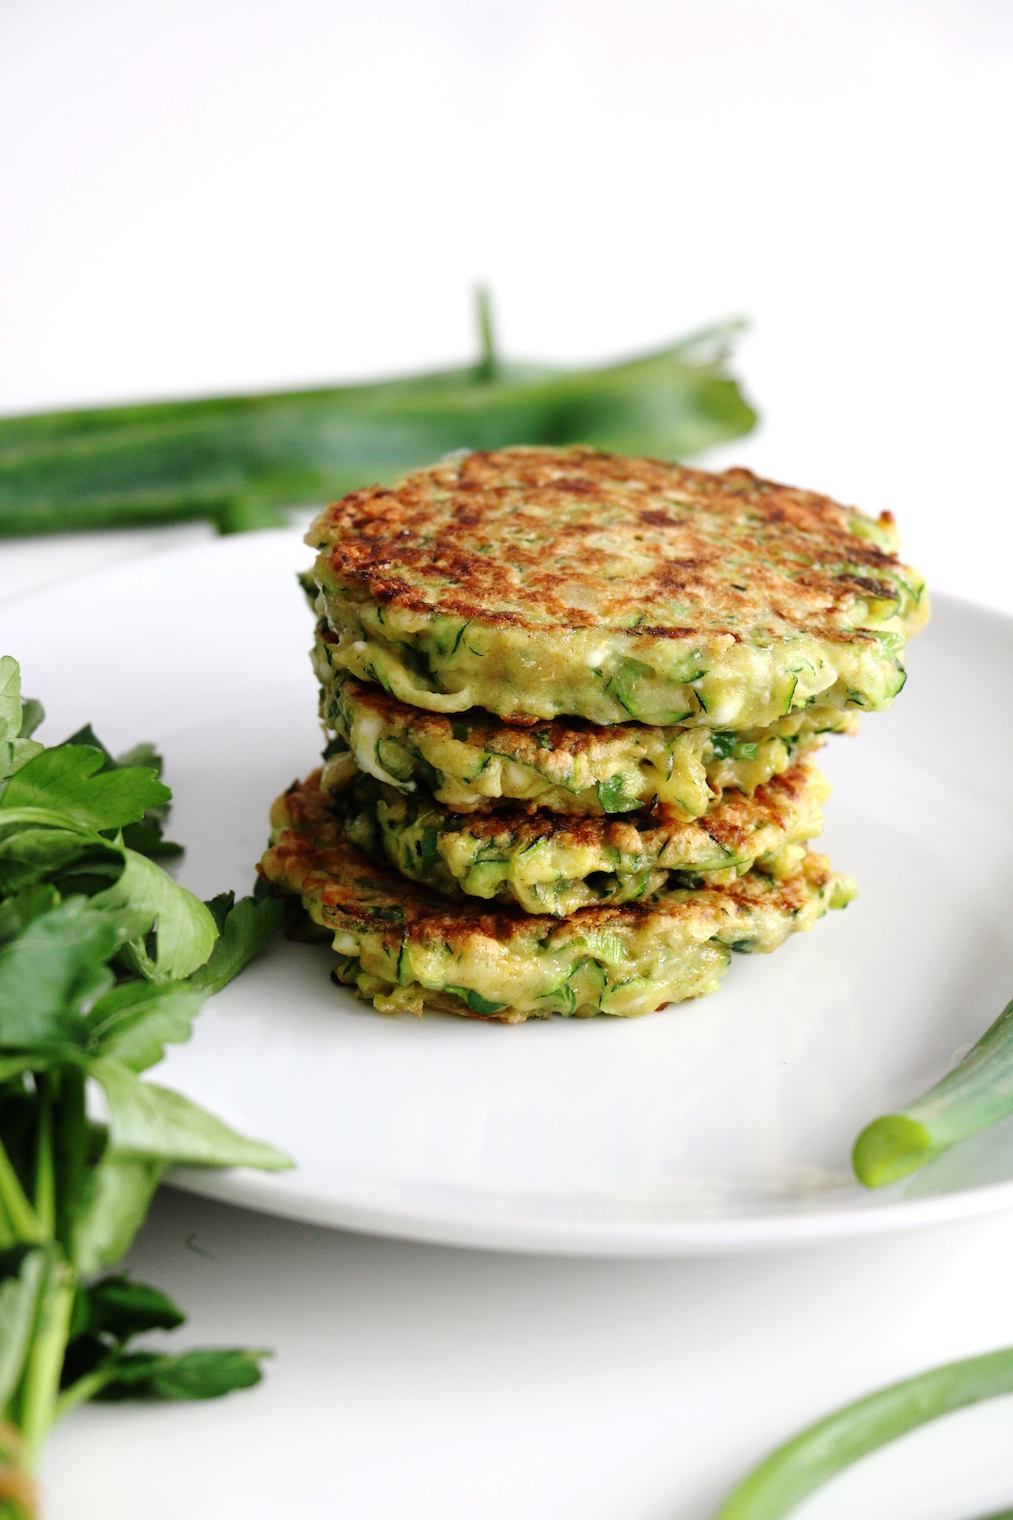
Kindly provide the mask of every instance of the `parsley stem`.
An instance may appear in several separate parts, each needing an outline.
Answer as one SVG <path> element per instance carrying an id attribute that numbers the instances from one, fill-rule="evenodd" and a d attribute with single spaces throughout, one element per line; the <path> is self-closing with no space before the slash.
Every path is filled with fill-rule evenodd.
<path id="1" fill-rule="evenodd" d="M 878 1391 L 839 1410 L 800 1433 L 761 1463 L 729 1496 L 713 1520 L 780 1520 L 810 1493 L 857 1460 L 911 1430 L 951 1411 L 1013 1391 L 1013 1347 L 945 1365 Z"/>
<path id="2" fill-rule="evenodd" d="M 52 1239 L 55 1227 L 55 1181 L 53 1139 L 53 1078 L 49 1073 L 43 1073 L 36 1076 L 38 1095 L 38 1121 L 34 1201 L 35 1212 L 45 1239 Z"/>
<path id="3" fill-rule="evenodd" d="M 79 1067 L 69 1066 L 62 1071 L 54 1129 L 54 1162 L 56 1214 L 56 1234 L 67 1253 L 73 1258 L 72 1243 L 74 1208 L 84 1189 L 88 1149 L 88 1134 L 85 1099 L 85 1074 Z"/>
<path id="4" fill-rule="evenodd" d="M 862 1131 L 854 1145 L 853 1164 L 857 1176 L 867 1187 L 879 1187 L 908 1175 L 955 1143 L 1013 1114 L 1013 1000 L 955 1068 L 921 1096 L 897 1112 L 880 1117 Z"/>
<path id="5" fill-rule="evenodd" d="M 76 1285 L 76 1274 L 66 1261 L 54 1258 L 50 1265 L 42 1295 L 22 1389 L 19 1421 L 31 1463 L 36 1461 L 43 1440 L 54 1421 L 61 1375 L 69 1332 Z"/>
<path id="6" fill-rule="evenodd" d="M 59 1393 L 54 1406 L 53 1423 L 55 1423 L 77 1405 L 90 1399 L 115 1377 L 117 1369 L 115 1356 L 110 1356 L 107 1360 L 91 1372 L 83 1376 Z"/>
<path id="7" fill-rule="evenodd" d="M 0 1196 L 7 1218 L 17 1240 L 33 1243 L 41 1243 L 45 1237 L 37 1215 L 28 1200 L 4 1147 L 0 1141 Z"/>

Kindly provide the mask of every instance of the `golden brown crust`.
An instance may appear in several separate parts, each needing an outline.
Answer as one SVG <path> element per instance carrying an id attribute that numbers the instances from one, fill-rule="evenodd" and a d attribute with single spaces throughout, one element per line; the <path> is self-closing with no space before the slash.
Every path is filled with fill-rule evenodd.
<path id="1" fill-rule="evenodd" d="M 517 854 L 553 837 L 565 839 L 571 848 L 610 846 L 628 855 L 661 856 L 665 842 L 683 836 L 693 840 L 704 830 L 733 860 L 746 856 L 759 833 L 772 827 L 787 832 L 794 826 L 803 808 L 810 809 L 830 792 L 814 767 L 802 762 L 757 788 L 751 797 L 731 789 L 712 804 L 703 818 L 687 821 L 681 809 L 661 802 L 618 818 L 598 816 L 579 817 L 533 812 L 520 805 L 499 803 L 493 810 L 457 816 L 447 809 L 447 829 L 457 822 L 468 835 L 492 843 L 502 839 Z"/>
<path id="2" fill-rule="evenodd" d="M 769 911 L 789 917 L 802 911 L 811 897 L 834 877 L 826 857 L 809 853 L 798 872 L 780 883 L 749 873 L 726 886 L 672 894 L 671 900 L 658 903 L 587 906 L 563 920 L 547 915 L 531 915 L 508 903 L 490 908 L 480 900 L 461 897 L 451 907 L 434 892 L 405 878 L 392 868 L 373 861 L 344 839 L 341 824 L 331 815 L 328 798 L 319 788 L 319 770 L 275 801 L 271 817 L 276 839 L 258 868 L 268 881 L 286 892 L 305 895 L 319 903 L 326 921 L 384 935 L 385 943 L 449 944 L 476 934 L 504 945 L 515 939 L 536 940 L 600 933 L 611 928 L 634 927 L 650 918 L 709 912 L 721 915 L 750 910 L 760 901 Z"/>
<path id="3" fill-rule="evenodd" d="M 871 540 L 887 540 L 888 523 L 875 524 L 824 496 L 763 480 L 742 468 L 714 474 L 649 459 L 628 459 L 578 447 L 564 450 L 521 448 L 467 455 L 412 474 L 390 490 L 378 486 L 353 493 L 320 514 L 307 539 L 329 553 L 328 572 L 335 582 L 383 607 L 533 629 L 604 628 L 668 640 L 720 634 L 736 639 L 810 631 L 823 639 L 853 642 L 874 637 L 855 628 L 847 616 L 857 603 L 896 602 L 899 561 Z"/>

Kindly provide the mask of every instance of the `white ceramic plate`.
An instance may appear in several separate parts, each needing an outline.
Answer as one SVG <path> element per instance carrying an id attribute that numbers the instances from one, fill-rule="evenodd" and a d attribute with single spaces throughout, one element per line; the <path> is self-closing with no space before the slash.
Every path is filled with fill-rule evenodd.
<path id="1" fill-rule="evenodd" d="M 709 1252 L 844 1236 L 978 1214 L 1013 1205 L 1013 1122 L 962 1145 L 904 1184 L 869 1194 L 851 1179 L 848 1150 L 860 1127 L 932 1083 L 998 1013 L 1013 989 L 1013 807 L 1008 776 L 1013 743 L 1013 621 L 940 598 L 931 624 L 910 649 L 908 686 L 890 713 L 866 718 L 858 740 L 837 739 L 823 755 L 834 786 L 823 846 L 859 883 L 859 900 L 768 957 L 736 958 L 718 995 L 634 1020 L 548 1021 L 509 1027 L 440 1016 L 383 1018 L 329 982 L 330 951 L 280 941 L 204 1010 L 190 1045 L 174 1048 L 159 1075 L 247 1132 L 284 1146 L 299 1163 L 290 1175 L 186 1173 L 179 1184 L 242 1204 L 303 1219 L 437 1241 L 523 1249 L 624 1254 Z M 315 764 L 321 745 L 309 660 L 310 619 L 293 575 L 310 557 L 295 533 L 257 534 L 166 552 L 34 594 L 0 610 L 0 647 L 22 660 L 25 689 L 45 700 L 51 744 L 88 719 L 113 750 L 150 738 L 162 746 L 176 799 L 171 833 L 188 847 L 180 878 L 204 896 L 228 887 L 249 891 L 273 796 Z"/>

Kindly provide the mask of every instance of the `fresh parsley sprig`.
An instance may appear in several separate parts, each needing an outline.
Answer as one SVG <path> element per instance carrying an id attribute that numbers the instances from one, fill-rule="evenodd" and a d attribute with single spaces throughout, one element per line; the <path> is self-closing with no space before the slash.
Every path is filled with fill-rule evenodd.
<path id="1" fill-rule="evenodd" d="M 208 1398 L 257 1382 L 262 1351 L 192 1351 L 176 1357 L 134 1347 L 137 1335 L 182 1324 L 181 1312 L 155 1289 L 101 1273 L 120 1262 L 169 1166 L 282 1168 L 292 1163 L 273 1147 L 244 1137 L 180 1094 L 140 1078 L 163 1057 L 166 1044 L 186 1040 L 204 999 L 228 982 L 266 943 L 280 923 L 281 906 L 265 896 L 236 900 L 231 892 L 204 903 L 168 876 L 156 861 L 180 850 L 162 837 L 171 793 L 160 779 L 161 759 L 146 745 L 115 760 L 88 728 L 48 749 L 31 737 L 43 716 L 39 703 L 21 701 L 19 666 L 7 655 L 0 660 L 0 1520 L 34 1514 L 33 1466 L 52 1421 L 85 1398 Z M 97 1118 L 88 1091 L 100 1096 L 104 1117 Z"/>

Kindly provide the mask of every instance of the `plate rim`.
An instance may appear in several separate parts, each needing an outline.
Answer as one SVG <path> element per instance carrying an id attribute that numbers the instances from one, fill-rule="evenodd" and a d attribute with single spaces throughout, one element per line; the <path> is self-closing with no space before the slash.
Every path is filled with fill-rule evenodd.
<path id="1" fill-rule="evenodd" d="M 259 1212 L 315 1226 L 447 1247 L 525 1254 L 611 1258 L 670 1258 L 744 1255 L 882 1236 L 899 1230 L 931 1228 L 1013 1211 L 1013 1181 L 986 1184 L 916 1199 L 898 1199 L 874 1207 L 695 1221 L 550 1220 L 516 1213 L 496 1219 L 492 1211 L 463 1213 L 437 1207 L 406 1207 L 337 1196 L 280 1182 L 262 1174 L 180 1168 L 169 1172 L 164 1181 L 176 1189 Z"/>

